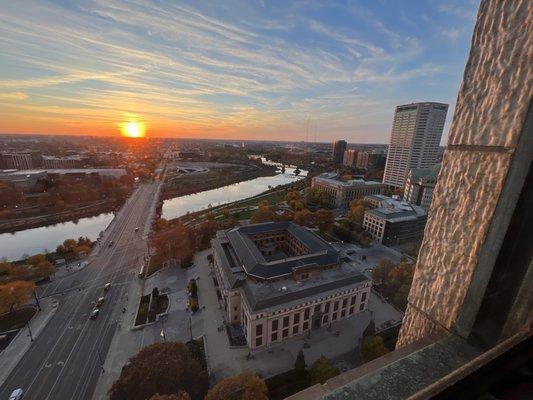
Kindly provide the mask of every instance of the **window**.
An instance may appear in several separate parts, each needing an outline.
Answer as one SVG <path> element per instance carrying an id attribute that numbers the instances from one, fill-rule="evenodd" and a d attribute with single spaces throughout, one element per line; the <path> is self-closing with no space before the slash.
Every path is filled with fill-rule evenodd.
<path id="1" fill-rule="evenodd" d="M 334 302 L 334 306 L 333 310 L 336 311 L 338 310 L 339 306 L 339 302 L 337 301 Z"/>
<path id="2" fill-rule="evenodd" d="M 342 306 L 344 309 L 347 305 L 347 298 L 344 298 L 342 302 Z"/>
<path id="3" fill-rule="evenodd" d="M 293 318 L 293 322 L 296 324 L 298 324 L 300 320 L 300 314 L 298 313 L 296 314 L 295 314 Z"/>
<path id="4" fill-rule="evenodd" d="M 303 331 L 307 330 L 308 328 L 308 324 L 309 326 L 308 322 L 304 322 L 303 327 Z"/>
<path id="5" fill-rule="evenodd" d="M 293 328 L 293 334 L 298 334 L 299 330 L 299 325 L 294 325 Z"/>
<path id="6" fill-rule="evenodd" d="M 366 298 L 367 294 L 367 292 L 364 292 L 362 293 L 361 302 L 364 302 Z"/>
<path id="7" fill-rule="evenodd" d="M 285 338 L 288 336 L 289 329 L 288 331 L 288 329 L 284 329 L 282 332 L 282 337 Z"/>
<path id="8" fill-rule="evenodd" d="M 325 305 L 325 309 L 324 311 L 325 313 L 329 313 L 330 309 L 330 302 L 327 302 Z"/>
<path id="9" fill-rule="evenodd" d="M 272 342 L 277 341 L 278 337 L 278 333 L 276 332 L 274 332 L 273 334 L 272 332 L 271 339 Z"/>
<path id="10" fill-rule="evenodd" d="M 365 304 L 363 301 L 360 306 L 360 309 L 358 310 L 362 311 L 364 309 L 365 305 Z"/>
<path id="11" fill-rule="evenodd" d="M 237 306 L 234 306 L 234 311 L 237 311 Z"/>
<path id="12" fill-rule="evenodd" d="M 277 319 L 273 321 L 272 322 L 272 331 L 277 331 L 278 329 L 278 321 Z"/>
<path id="13" fill-rule="evenodd" d="M 305 320 L 309 319 L 310 313 L 310 309 L 308 308 L 306 308 L 304 314 L 304 320 Z"/>
<path id="14" fill-rule="evenodd" d="M 263 325 L 261 324 L 256 326 L 256 336 L 258 336 L 262 335 L 263 331 Z"/>
<path id="15" fill-rule="evenodd" d="M 341 316 L 339 317 L 344 318 L 346 314 L 346 311 L 344 310 L 341 311 Z"/>
<path id="16" fill-rule="evenodd" d="M 323 322 L 324 324 L 327 323 L 329 318 L 328 319 L 328 315 L 325 315 L 323 319 Z"/>
<path id="17" fill-rule="evenodd" d="M 284 328 L 289 326 L 289 316 L 285 316 L 283 319 L 283 326 Z"/>
<path id="18" fill-rule="evenodd" d="M 333 313 L 332 317 L 332 321 L 338 320 L 337 319 L 337 313 Z"/>
<path id="19" fill-rule="evenodd" d="M 353 305 L 351 306 L 355 305 L 356 300 L 356 296 L 352 296 L 351 298 L 350 305 Z"/>
<path id="20" fill-rule="evenodd" d="M 257 339 L 256 337 L 256 347 L 263 345 L 262 344 L 262 337 L 258 337 Z"/>
<path id="21" fill-rule="evenodd" d="M 314 311 L 315 313 L 320 312 L 320 305 L 316 305 L 314 308 Z"/>
<path id="22" fill-rule="evenodd" d="M 354 307 L 350 307 L 349 312 L 349 314 L 353 314 L 354 312 Z"/>

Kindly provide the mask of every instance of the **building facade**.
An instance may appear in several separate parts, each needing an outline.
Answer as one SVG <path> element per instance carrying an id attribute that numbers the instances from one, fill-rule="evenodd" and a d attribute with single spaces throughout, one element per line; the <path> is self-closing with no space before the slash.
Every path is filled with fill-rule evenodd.
<path id="1" fill-rule="evenodd" d="M 354 149 L 349 149 L 344 152 L 343 159 L 343 165 L 351 167 L 351 166 L 355 166 L 357 159 L 358 155 L 358 151 Z"/>
<path id="2" fill-rule="evenodd" d="M 217 232 L 216 238 L 212 240 L 214 273 L 224 306 L 226 322 L 236 327 L 240 327 L 250 349 L 264 348 L 292 337 L 302 335 L 363 311 L 367 307 L 371 289 L 371 281 L 342 259 L 338 251 L 307 229 L 291 222 L 268 222 L 244 226 Z"/>
<path id="3" fill-rule="evenodd" d="M 385 166 L 385 162 L 386 158 L 385 154 L 365 151 L 357 153 L 356 167 L 362 169 L 368 169 L 372 167 L 377 168 L 382 168 Z"/>
<path id="4" fill-rule="evenodd" d="M 343 157 L 347 147 L 347 142 L 344 140 L 339 140 L 335 142 L 334 142 L 333 146 L 332 155 L 332 162 L 337 165 L 339 165 L 343 163 Z"/>
<path id="5" fill-rule="evenodd" d="M 362 198 L 368 195 L 375 194 L 382 194 L 387 186 L 381 182 L 371 181 L 366 181 L 362 179 L 355 179 L 344 181 L 340 179 L 338 174 L 334 173 L 326 173 L 313 177 L 311 186 L 328 194 L 329 201 L 328 206 L 332 208 L 343 209 L 347 209 L 349 205 L 350 201 Z"/>
<path id="6" fill-rule="evenodd" d="M 43 156 L 43 167 L 49 169 L 64 169 L 79 168 L 83 166 L 83 158 L 80 156 L 56 157 L 52 156 Z"/>
<path id="7" fill-rule="evenodd" d="M 363 228 L 376 240 L 386 246 L 392 246 L 419 240 L 423 237 L 425 225 L 427 220 L 427 212 L 422 208 L 397 199 L 381 195 L 373 195 L 365 197 L 365 200 L 369 201 L 374 208 L 365 212 L 363 223 Z"/>
<path id="8" fill-rule="evenodd" d="M 403 188 L 407 177 L 408 171 L 415 168 L 429 168 L 436 164 L 439 153 L 439 146 L 448 108 L 447 104 L 428 102 L 401 105 L 396 108 L 393 124 L 390 143 L 384 173 L 383 182 L 389 186 L 397 188 Z"/>
<path id="9" fill-rule="evenodd" d="M 20 151 L 18 152 L 12 152 L 4 153 L 0 154 L 1 163 L 1 167 L 5 169 L 12 169 L 27 170 L 39 167 L 42 165 L 42 154 L 37 151 Z"/>
<path id="10" fill-rule="evenodd" d="M 405 187 L 403 200 L 409 203 L 421 206 L 426 209 L 430 207 L 439 171 L 440 171 L 440 164 L 437 164 L 431 168 L 425 169 L 411 169 L 408 174 Z"/>

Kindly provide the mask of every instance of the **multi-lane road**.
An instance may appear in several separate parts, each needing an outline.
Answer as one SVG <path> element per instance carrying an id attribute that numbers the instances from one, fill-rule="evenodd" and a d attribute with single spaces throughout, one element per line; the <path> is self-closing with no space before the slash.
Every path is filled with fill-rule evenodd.
<path id="1" fill-rule="evenodd" d="M 158 192 L 158 182 L 142 184 L 129 199 L 119 212 L 104 236 L 98 250 L 91 255 L 89 263 L 83 270 L 39 287 L 39 297 L 51 296 L 58 300 L 57 311 L 47 324 L 0 388 L 0 399 L 7 399 L 14 388 L 23 388 L 24 398 L 34 400 L 73 400 L 90 399 L 102 370 L 102 366 L 115 331 L 120 325 L 123 314 L 122 310 L 126 303 L 127 289 L 139 272 L 147 246 L 143 233 Z M 89 317 L 95 302 L 103 293 L 103 286 L 109 282 L 113 286 L 105 295 L 105 301 L 97 318 L 93 321 Z"/>

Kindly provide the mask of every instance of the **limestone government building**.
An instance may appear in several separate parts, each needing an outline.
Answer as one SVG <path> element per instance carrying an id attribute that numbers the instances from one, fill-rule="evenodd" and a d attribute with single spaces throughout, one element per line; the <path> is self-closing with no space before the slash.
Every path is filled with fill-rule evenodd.
<path id="1" fill-rule="evenodd" d="M 264 347 L 330 324 L 332 322 L 346 318 L 364 310 L 367 306 L 371 289 L 371 280 L 360 273 L 327 242 L 309 230 L 291 222 L 267 222 L 218 231 L 216 237 L 212 240 L 214 273 L 224 305 L 227 324 L 242 326 L 248 347 L 253 350 Z"/>

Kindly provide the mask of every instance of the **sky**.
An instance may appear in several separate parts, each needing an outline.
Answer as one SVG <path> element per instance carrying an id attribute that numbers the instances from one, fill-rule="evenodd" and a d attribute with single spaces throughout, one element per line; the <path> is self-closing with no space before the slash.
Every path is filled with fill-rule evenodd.
<path id="1" fill-rule="evenodd" d="M 18 0 L 1 2 L 0 15 L 0 133 L 119 135 L 119 126 L 131 121 L 145 124 L 147 136 L 200 138 L 329 141 L 343 138 L 353 143 L 388 143 L 395 105 L 419 101 L 436 101 L 450 104 L 443 144 L 446 137 L 469 48 L 478 5 L 478 0 L 271 1 L 267 0 L 233 1 L 119 0 L 39 1 Z"/>

